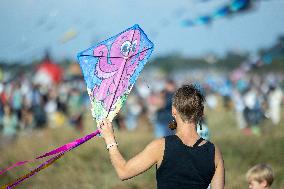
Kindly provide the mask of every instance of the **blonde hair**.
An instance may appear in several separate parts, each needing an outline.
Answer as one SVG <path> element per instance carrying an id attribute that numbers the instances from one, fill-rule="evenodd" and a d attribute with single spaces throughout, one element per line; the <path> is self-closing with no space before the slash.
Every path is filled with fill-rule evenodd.
<path id="1" fill-rule="evenodd" d="M 261 182 L 265 180 L 267 183 L 267 184 L 269 188 L 272 184 L 274 179 L 274 176 L 273 171 L 271 166 L 267 164 L 257 164 L 248 170 L 246 174 L 247 181 L 255 180 L 260 183 Z"/>

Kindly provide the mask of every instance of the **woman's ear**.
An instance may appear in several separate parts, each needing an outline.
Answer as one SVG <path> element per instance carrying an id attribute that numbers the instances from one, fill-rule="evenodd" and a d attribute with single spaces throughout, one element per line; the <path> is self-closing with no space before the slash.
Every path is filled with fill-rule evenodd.
<path id="1" fill-rule="evenodd" d="M 175 119 L 176 118 L 177 112 L 176 108 L 173 106 L 172 107 L 172 115 Z"/>

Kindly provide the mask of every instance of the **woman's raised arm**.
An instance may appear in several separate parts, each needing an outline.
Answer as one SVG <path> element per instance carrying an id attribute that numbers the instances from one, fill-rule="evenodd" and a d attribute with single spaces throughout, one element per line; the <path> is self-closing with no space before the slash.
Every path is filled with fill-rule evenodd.
<path id="1" fill-rule="evenodd" d="M 144 150 L 128 161 L 127 162 L 121 154 L 117 147 L 117 145 L 110 145 L 113 146 L 109 148 L 109 153 L 112 164 L 114 167 L 118 175 L 121 180 L 125 180 L 133 177 L 142 173 L 147 170 L 153 165 L 157 163 L 163 156 L 164 148 L 164 139 L 156 139 L 147 145 Z M 100 130 L 105 141 L 107 145 L 114 144 L 116 143 L 115 138 L 113 133 L 113 129 L 111 124 L 108 120 L 104 120 L 100 126 Z"/>

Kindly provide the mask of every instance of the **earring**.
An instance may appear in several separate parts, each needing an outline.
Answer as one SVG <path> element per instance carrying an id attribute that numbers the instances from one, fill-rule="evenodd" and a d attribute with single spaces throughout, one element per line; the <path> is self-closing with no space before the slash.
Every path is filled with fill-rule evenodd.
<path id="1" fill-rule="evenodd" d="M 171 130 L 175 130 L 177 128 L 177 124 L 175 119 L 173 119 L 171 123 L 168 125 Z M 174 118 L 176 117 L 174 116 L 173 116 Z"/>

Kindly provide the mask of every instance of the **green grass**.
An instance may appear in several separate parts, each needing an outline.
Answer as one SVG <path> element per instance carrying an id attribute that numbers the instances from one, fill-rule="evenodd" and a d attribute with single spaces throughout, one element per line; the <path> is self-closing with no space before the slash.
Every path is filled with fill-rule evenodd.
<path id="1" fill-rule="evenodd" d="M 276 177 L 272 188 L 284 188 L 284 124 L 282 123 L 276 127 L 272 126 L 269 120 L 265 120 L 261 126 L 263 133 L 261 136 L 244 136 L 241 131 L 237 129 L 233 112 L 221 108 L 214 111 L 207 111 L 208 125 L 211 132 L 211 140 L 220 147 L 222 152 L 225 163 L 226 175 L 226 188 L 231 189 L 240 189 L 247 188 L 245 177 L 246 171 L 252 166 L 258 163 L 265 162 L 271 164 L 274 169 Z M 128 181 L 120 181 L 116 175 L 113 167 L 112 167 L 102 138 L 97 137 L 68 153 L 62 158 L 48 168 L 39 173 L 18 186 L 18 188 L 41 189 L 52 189 L 56 188 L 67 189 L 75 189 L 79 188 L 90 189 L 152 189 L 156 188 L 155 173 L 155 166 L 146 172 Z M 86 131 L 83 133 L 78 133 L 70 127 L 62 127 L 54 129 L 47 129 L 34 132 L 32 136 L 20 136 L 14 144 L 0 148 L 0 167 L 5 167 L 15 162 L 33 158 L 40 154 L 80 137 L 91 132 L 94 128 L 94 122 L 90 117 L 86 116 Z M 142 122 L 137 131 L 131 132 L 122 131 L 116 132 L 120 150 L 126 159 L 130 158 L 140 151 L 153 139 L 153 135 L 148 126 Z M 6 174 L 0 176 L 0 186 L 26 173 L 31 169 L 35 167 L 39 163 L 33 163 L 26 166 L 13 169 Z"/>

